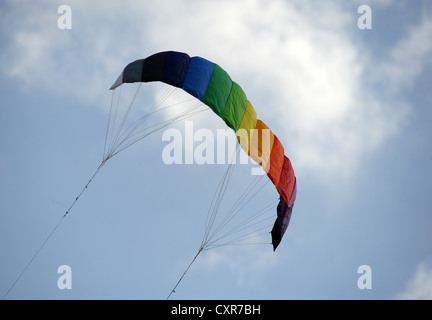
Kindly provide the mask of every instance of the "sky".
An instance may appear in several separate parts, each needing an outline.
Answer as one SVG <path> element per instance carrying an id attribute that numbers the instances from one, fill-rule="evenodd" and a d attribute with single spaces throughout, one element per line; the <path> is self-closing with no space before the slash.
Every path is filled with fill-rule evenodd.
<path id="1" fill-rule="evenodd" d="M 13 0 L 0 3 L 0 96 L 0 295 L 5 299 L 165 299 L 193 258 L 200 246 L 211 201 L 227 164 L 165 164 L 162 154 L 169 142 L 163 139 L 164 130 L 175 129 L 186 137 L 185 120 L 177 122 L 145 138 L 108 160 L 65 218 L 61 219 L 102 161 L 112 93 L 108 90 L 128 63 L 161 51 L 174 50 L 205 58 L 220 65 L 242 87 L 259 116 L 279 138 L 294 168 L 299 188 L 289 228 L 275 253 L 270 245 L 224 246 L 201 253 L 170 299 L 432 299 L 432 211 L 429 201 L 432 195 L 431 95 L 432 67 L 432 3 L 428 1 L 341 1 L 224 0 L 184 1 L 45 1 L 39 3 Z M 166 85 L 143 84 L 132 119 L 163 95 Z M 227 127 L 211 110 L 187 119 L 196 130 L 203 129 L 214 133 Z M 253 163 L 238 165 L 240 174 L 229 182 L 234 191 L 244 187 Z M 269 184 L 254 200 L 260 203 L 277 199 L 277 191 Z M 136 87 L 124 85 L 122 96 L 131 98 Z M 161 120 L 174 117 L 172 107 L 160 113 Z M 172 104 L 188 96 L 177 92 L 169 98 Z M 189 153 L 185 139 L 181 150 Z M 189 148 L 196 148 L 200 142 L 189 143 Z M 66 281 L 72 288 L 60 288 Z M 358 10 L 366 4 L 370 11 Z M 367 21 L 370 28 L 360 28 Z"/>

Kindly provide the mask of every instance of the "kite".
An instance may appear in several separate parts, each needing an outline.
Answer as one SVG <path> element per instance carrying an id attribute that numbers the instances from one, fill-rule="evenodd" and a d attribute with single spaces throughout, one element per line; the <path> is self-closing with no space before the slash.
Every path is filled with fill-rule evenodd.
<path id="1" fill-rule="evenodd" d="M 277 208 L 277 217 L 271 232 L 272 237 L 273 251 L 277 248 L 288 226 L 296 196 L 297 183 L 292 165 L 288 157 L 284 153 L 284 149 L 280 141 L 277 137 L 264 122 L 257 118 L 256 112 L 240 86 L 232 80 L 228 73 L 217 64 L 198 56 L 192 57 L 185 53 L 173 51 L 166 51 L 154 54 L 144 59 L 140 59 L 128 64 L 110 89 L 113 90 L 124 83 L 145 82 L 159 81 L 184 90 L 212 109 L 215 114 L 222 118 L 226 125 L 237 133 L 239 143 L 244 151 L 256 162 L 262 167 L 280 195 L 280 199 Z"/>

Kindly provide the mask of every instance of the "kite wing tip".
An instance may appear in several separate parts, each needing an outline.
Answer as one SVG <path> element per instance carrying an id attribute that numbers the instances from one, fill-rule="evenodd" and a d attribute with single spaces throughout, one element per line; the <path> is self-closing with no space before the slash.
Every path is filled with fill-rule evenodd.
<path id="1" fill-rule="evenodd" d="M 123 71 L 114 83 L 109 89 L 109 90 L 113 90 L 120 86 L 123 82 Z"/>

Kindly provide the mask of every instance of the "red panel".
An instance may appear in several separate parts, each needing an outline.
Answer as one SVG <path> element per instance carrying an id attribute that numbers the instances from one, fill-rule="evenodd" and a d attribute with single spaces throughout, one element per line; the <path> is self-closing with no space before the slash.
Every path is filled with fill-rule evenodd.
<path id="1" fill-rule="evenodd" d="M 284 157 L 284 161 L 282 170 L 279 182 L 277 186 L 277 189 L 279 193 L 288 204 L 291 197 L 295 183 L 295 175 L 290 161 L 285 155 Z"/>
<path id="2" fill-rule="evenodd" d="M 284 149 L 282 145 L 276 135 L 274 135 L 274 140 L 270 156 L 269 161 L 265 170 L 268 176 L 275 186 L 277 187 L 279 183 L 284 162 Z"/>

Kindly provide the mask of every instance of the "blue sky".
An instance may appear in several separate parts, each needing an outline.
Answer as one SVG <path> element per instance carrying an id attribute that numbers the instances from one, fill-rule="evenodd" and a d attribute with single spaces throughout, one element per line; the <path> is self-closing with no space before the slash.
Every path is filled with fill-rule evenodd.
<path id="1" fill-rule="evenodd" d="M 0 6 L 1 36 L 0 175 L 0 296 L 4 296 L 101 162 L 111 97 L 109 89 L 126 64 L 160 51 L 175 50 L 207 58 L 223 67 L 247 94 L 259 116 L 279 138 L 293 164 L 298 182 L 297 198 L 290 225 L 279 248 L 273 254 L 271 246 L 226 246 L 202 252 L 172 297 L 176 299 L 432 299 L 432 220 L 430 203 L 432 180 L 431 118 L 432 7 L 429 1 L 224 1 L 198 1 L 128 1 L 120 3 L 97 1 L 48 1 L 38 4 L 28 1 L 3 1 Z M 109 160 L 10 292 L 7 299 L 165 299 L 199 248 L 210 203 L 226 165 L 165 165 L 161 155 L 166 144 L 160 130 Z M 209 111 L 190 119 L 196 129 L 225 129 L 224 123 Z M 372 29 L 360 30 L 357 25 L 359 5 L 368 4 L 372 11 Z M 66 3 L 72 11 L 72 29 L 59 30 L 57 8 Z M 72 289 L 59 290 L 57 267 L 68 264 L 72 271 Z M 152 105 L 164 87 L 144 84 L 141 105 Z M 371 266 L 372 289 L 360 290 L 357 284 L 361 264 Z M 248 175 L 231 180 L 232 189 L 241 189 Z M 266 203 L 277 195 L 270 185 L 261 196 Z M 184 121 L 171 126 L 184 132 Z M 165 120 L 174 116 L 169 112 L 163 112 Z"/>

